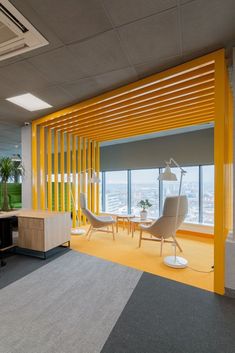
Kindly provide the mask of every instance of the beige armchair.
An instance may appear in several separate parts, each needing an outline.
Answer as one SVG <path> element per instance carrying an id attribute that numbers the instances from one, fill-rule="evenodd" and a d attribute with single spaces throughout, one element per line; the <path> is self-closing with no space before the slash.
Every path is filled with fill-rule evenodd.
<path id="1" fill-rule="evenodd" d="M 186 195 L 180 196 L 179 205 L 178 218 L 176 222 L 176 218 L 178 197 L 179 196 L 167 197 L 165 200 L 163 212 L 163 215 L 151 225 L 149 226 L 144 225 L 140 225 L 140 229 L 139 248 L 141 245 L 142 240 L 151 241 L 156 241 L 161 242 L 160 255 L 161 257 L 162 255 L 163 242 L 174 243 L 179 249 L 182 253 L 182 250 L 178 242 L 175 237 L 175 234 L 177 230 L 183 222 L 187 214 L 188 210 L 188 201 Z M 143 231 L 148 233 L 153 237 L 149 238 L 143 237 Z"/>
<path id="2" fill-rule="evenodd" d="M 97 216 L 88 209 L 87 206 L 86 196 L 83 192 L 80 195 L 80 204 L 82 212 L 87 218 L 90 223 L 90 226 L 88 231 L 86 235 L 88 236 L 88 240 L 90 240 L 92 233 L 92 232 L 97 231 L 102 229 L 102 231 L 102 232 L 111 233 L 113 236 L 113 240 L 115 240 L 115 233 L 114 228 L 115 220 L 110 216 Z M 109 226 L 111 226 L 112 230 L 109 230 Z M 102 228 L 107 228 L 105 229 Z"/>

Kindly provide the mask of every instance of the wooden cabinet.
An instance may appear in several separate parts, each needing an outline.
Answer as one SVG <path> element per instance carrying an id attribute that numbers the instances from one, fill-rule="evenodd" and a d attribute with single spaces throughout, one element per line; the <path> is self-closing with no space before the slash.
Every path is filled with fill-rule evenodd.
<path id="1" fill-rule="evenodd" d="M 18 230 L 19 228 L 18 246 L 21 248 L 45 252 L 62 244 L 70 241 L 71 237 L 70 233 L 71 231 L 71 218 L 69 212 L 61 212 L 39 211 L 23 211 L 18 213 Z"/>

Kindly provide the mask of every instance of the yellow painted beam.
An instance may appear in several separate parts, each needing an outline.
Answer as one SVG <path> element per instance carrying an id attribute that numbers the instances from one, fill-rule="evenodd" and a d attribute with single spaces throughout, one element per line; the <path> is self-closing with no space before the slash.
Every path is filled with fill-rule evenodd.
<path id="1" fill-rule="evenodd" d="M 60 191 L 60 201 L 61 199 L 60 207 L 61 211 L 65 211 L 65 193 L 64 176 L 64 140 L 64 134 L 62 131 L 60 134 L 60 172 L 61 176 Z"/>
<path id="2" fill-rule="evenodd" d="M 33 122 L 32 125 L 32 205 L 33 209 L 37 209 L 38 207 L 38 184 L 37 177 L 38 179 L 37 156 L 37 146 L 38 142 L 37 135 L 37 126 L 35 122 Z"/>
<path id="3" fill-rule="evenodd" d="M 51 129 L 48 129 L 47 132 L 47 169 L 48 181 L 47 200 L 47 204 L 48 210 L 52 211 L 52 147 L 52 138 Z"/>
<path id="4" fill-rule="evenodd" d="M 87 175 L 86 171 L 87 167 L 87 139 L 85 138 L 83 138 L 83 149 L 82 154 L 83 152 L 82 165 L 82 191 L 85 195 L 87 192 Z M 83 223 L 86 224 L 86 218 L 83 214 Z"/>
<path id="5" fill-rule="evenodd" d="M 160 124 L 154 127 L 136 130 L 131 130 L 127 132 L 120 133 L 118 134 L 119 135 L 110 133 L 109 135 L 96 135 L 91 137 L 97 140 L 96 141 L 102 142 L 103 141 L 115 140 L 128 137 L 135 136 L 145 135 L 149 133 L 159 132 L 159 131 L 176 129 L 180 127 L 187 126 L 203 125 L 207 123 L 211 123 L 214 122 L 214 115 L 215 114 L 204 117 L 203 121 L 202 122 L 201 118 L 197 119 L 189 119 L 187 123 L 184 121 L 174 123 L 174 127 L 171 123 Z"/>
<path id="6" fill-rule="evenodd" d="M 88 177 L 87 194 L 87 198 L 88 208 L 91 209 L 91 185 L 89 181 L 91 177 L 91 141 L 92 140 L 88 139 L 87 144 L 88 144 L 87 151 L 87 167 L 88 171 L 87 173 Z"/>
<path id="7" fill-rule="evenodd" d="M 58 203 L 59 198 L 58 181 L 58 132 L 56 131 L 54 131 L 54 210 L 57 211 L 59 210 L 59 201 Z"/>
<path id="8" fill-rule="evenodd" d="M 43 210 L 45 210 L 45 132 L 44 127 L 40 127 L 40 208 Z"/>
<path id="9" fill-rule="evenodd" d="M 100 176 L 100 143 L 98 142 L 96 142 L 96 147 L 95 154 L 96 154 L 95 161 L 95 168 L 97 175 L 98 179 Z M 100 210 L 100 187 L 99 182 L 96 186 L 96 213 L 99 214 Z"/>
<path id="10" fill-rule="evenodd" d="M 96 212 L 96 186 L 93 182 L 93 184 L 91 184 L 91 193 L 92 193 L 91 208 L 92 212 Z M 96 143 L 93 139 L 92 142 L 92 157 L 91 161 L 92 165 L 92 170 L 94 173 L 96 166 L 96 155 L 95 153 Z"/>
<path id="11" fill-rule="evenodd" d="M 182 103 L 185 102 L 193 102 L 194 99 L 203 98 L 205 99 L 210 98 L 214 96 L 214 89 L 210 89 L 205 91 L 192 94 L 192 95 L 181 97 L 180 101 L 179 99 L 174 97 L 169 100 L 164 97 L 162 100 L 160 97 L 157 103 L 151 103 L 146 104 L 146 107 L 149 107 L 153 105 L 156 107 L 156 104 L 158 105 L 159 104 L 162 102 L 166 103 L 167 102 L 169 106 L 177 102 L 181 101 Z M 75 125 L 72 130 L 75 131 L 76 131 L 75 127 L 77 126 Z M 67 128 L 63 130 L 67 132 Z M 89 125 L 89 124 L 90 123 L 86 124 Z M 69 128 L 68 130 L 70 130 Z"/>
<path id="12" fill-rule="evenodd" d="M 67 159 L 67 185 L 66 183 L 67 189 L 67 206 L 66 208 L 68 212 L 71 211 L 71 143 L 70 134 L 67 134 L 67 151 L 66 155 Z"/>
<path id="13" fill-rule="evenodd" d="M 108 131 L 94 132 L 89 133 L 89 136 L 94 139 L 99 138 L 104 138 L 104 140 L 106 136 L 116 136 L 116 138 L 118 138 L 124 135 L 128 135 L 128 137 L 131 133 L 142 132 L 142 133 L 150 131 L 158 131 L 158 128 L 164 126 L 170 126 L 172 129 L 177 126 L 178 123 L 184 123 L 186 127 L 192 121 L 197 120 L 198 123 L 202 124 L 208 122 L 208 117 L 211 117 L 210 121 L 214 121 L 214 111 L 209 111 L 209 112 L 205 114 L 204 113 L 202 118 L 201 113 L 188 116 L 176 118 L 174 120 L 170 120 L 158 121 L 157 118 L 155 123 L 152 122 L 147 124 L 147 126 L 141 123 L 131 126 L 125 129 L 125 126 L 122 130 L 122 126 L 121 128 Z"/>
<path id="14" fill-rule="evenodd" d="M 203 116 L 212 113 L 214 110 L 214 104 L 211 104 L 203 108 L 195 110 L 194 108 L 173 114 L 166 113 L 161 115 L 156 114 L 146 115 L 141 118 L 137 119 L 122 119 L 121 121 L 113 123 L 108 122 L 101 127 L 93 125 L 86 129 L 81 129 L 81 132 L 84 135 L 88 135 L 93 133 L 100 134 L 98 133 L 104 134 L 105 132 L 109 132 L 126 131 L 130 128 L 140 126 L 144 126 L 159 123 L 164 123 L 165 121 L 169 122 L 172 121 L 172 123 L 178 119 L 182 118 L 187 119 L 191 117 L 200 116 L 203 120 Z M 80 130 L 71 130 L 71 132 L 75 134 L 79 132 Z"/>
<path id="15" fill-rule="evenodd" d="M 39 119 L 37 121 L 38 124 L 49 122 L 53 120 L 64 116 L 73 112 L 79 111 L 87 108 L 113 99 L 119 97 L 124 96 L 129 93 L 152 85 L 163 80 L 170 79 L 189 72 L 193 72 L 203 67 L 213 64 L 216 58 L 219 54 L 221 50 L 211 53 L 178 66 L 167 70 L 163 72 L 156 74 L 144 79 L 120 88 L 109 92 L 99 96 L 80 103 L 74 105 L 54 113 L 50 114 Z"/>
<path id="16" fill-rule="evenodd" d="M 173 95 L 180 94 L 182 95 L 192 93 L 196 91 L 199 91 L 209 86 L 214 88 L 214 75 L 215 74 L 211 73 L 201 78 L 192 79 L 192 77 L 190 82 L 179 83 L 172 87 L 160 87 L 159 89 L 147 91 L 138 96 L 130 99 L 126 101 L 122 101 L 107 107 L 105 105 L 101 108 L 91 112 L 72 115 L 65 118 L 59 119 L 55 122 L 48 123 L 51 128 L 57 128 L 70 125 L 77 121 L 81 124 L 84 124 L 88 121 L 101 119 L 101 118 L 106 116 L 115 111 L 117 115 L 118 112 L 123 113 L 123 109 L 127 111 L 133 106 L 139 107 L 143 106 L 146 102 L 155 100 L 160 97 Z"/>
<path id="17" fill-rule="evenodd" d="M 73 205 L 72 220 L 73 228 L 77 227 L 76 226 L 76 199 L 77 201 L 76 192 L 76 136 L 73 136 L 72 139 L 72 166 L 73 180 L 72 189 Z"/>
<path id="18" fill-rule="evenodd" d="M 81 179 L 82 181 L 81 174 L 81 143 L 81 139 L 82 138 L 78 137 L 78 146 L 77 159 L 78 177 L 77 193 L 78 201 L 78 214 L 79 226 L 81 223 L 81 213 L 80 202 L 81 184 Z"/>
<path id="19" fill-rule="evenodd" d="M 214 291 L 219 294 L 224 294 L 224 285 L 225 263 L 225 240 L 226 236 L 225 219 L 225 189 L 226 185 L 225 174 L 225 144 L 226 132 L 225 128 L 226 114 L 225 101 L 226 103 L 226 91 L 225 82 L 226 76 L 224 56 L 223 54 L 215 61 L 215 80 L 216 84 L 215 89 L 215 116 L 214 139 L 214 152 L 215 174 L 215 221 L 214 228 L 215 236 L 214 240 L 215 244 L 214 253 Z"/>
<path id="20" fill-rule="evenodd" d="M 132 113 L 126 114 L 121 115 L 123 116 L 116 116 L 110 119 L 106 118 L 104 120 L 96 122 L 89 122 L 84 126 L 80 126 L 79 125 L 77 129 L 77 124 L 70 128 L 66 128 L 66 131 L 69 132 L 74 133 L 74 131 L 79 131 L 82 133 L 88 131 L 94 127 L 97 129 L 109 126 L 113 126 L 118 125 L 123 121 L 134 122 L 142 118 L 152 117 L 153 116 L 158 118 L 166 116 L 170 116 L 174 114 L 184 114 L 185 112 L 198 110 L 198 111 L 210 106 L 214 106 L 214 101 L 213 97 L 211 98 L 205 100 L 207 101 L 201 103 L 201 104 L 197 103 L 193 103 L 189 104 L 188 102 L 184 103 L 178 108 L 173 107 L 161 108 L 153 106 L 149 108 L 144 109 L 139 112 L 136 111 Z"/>

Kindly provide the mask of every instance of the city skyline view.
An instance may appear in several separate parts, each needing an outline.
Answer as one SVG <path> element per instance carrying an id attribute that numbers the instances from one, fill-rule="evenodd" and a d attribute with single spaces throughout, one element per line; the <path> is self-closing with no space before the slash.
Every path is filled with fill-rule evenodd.
<path id="1" fill-rule="evenodd" d="M 105 172 L 105 178 L 106 182 L 105 189 L 105 212 L 127 213 L 129 211 L 139 217 L 140 209 L 137 205 L 141 199 L 148 199 L 152 205 L 148 212 L 148 217 L 158 218 L 162 212 L 161 208 L 164 203 L 165 197 L 173 195 L 178 195 L 180 171 L 172 167 L 172 171 L 177 175 L 178 182 L 163 182 L 160 189 L 158 179 L 159 169 L 133 170 L 131 171 L 130 203 L 128 208 L 128 198 L 127 171 L 121 171 Z M 187 172 L 183 180 L 182 193 L 187 195 L 189 204 L 189 211 L 185 221 L 193 223 L 201 223 L 214 225 L 214 166 L 210 165 L 200 167 L 201 171 L 199 174 L 199 166 L 184 168 Z M 201 179 L 199 184 L 199 175 Z M 201 200 L 198 199 L 201 194 Z"/>

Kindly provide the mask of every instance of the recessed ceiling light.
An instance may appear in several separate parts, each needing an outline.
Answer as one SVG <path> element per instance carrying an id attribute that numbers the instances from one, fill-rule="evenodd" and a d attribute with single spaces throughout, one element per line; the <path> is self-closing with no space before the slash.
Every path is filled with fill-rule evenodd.
<path id="1" fill-rule="evenodd" d="M 35 111 L 52 107 L 51 105 L 33 95 L 29 93 L 24 94 L 13 97 L 7 98 L 6 100 L 11 102 L 29 111 Z"/>

